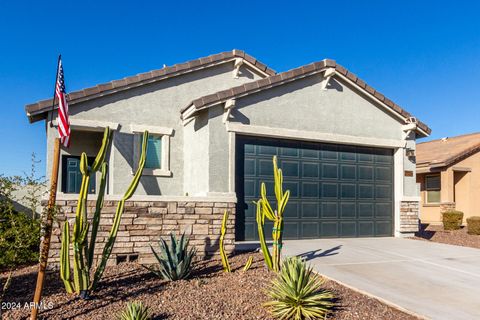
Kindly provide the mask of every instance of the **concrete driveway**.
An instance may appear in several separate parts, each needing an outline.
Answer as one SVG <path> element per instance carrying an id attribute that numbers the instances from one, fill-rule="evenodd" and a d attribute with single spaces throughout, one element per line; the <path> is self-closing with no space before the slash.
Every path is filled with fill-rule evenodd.
<path id="1" fill-rule="evenodd" d="M 311 263 L 318 272 L 330 278 L 379 298 L 421 316 L 433 319 L 480 319 L 480 250 L 476 249 L 400 238 L 362 238 L 360 239 L 333 239 L 311 240 L 285 241 L 284 250 L 285 255 L 302 255 Z"/>

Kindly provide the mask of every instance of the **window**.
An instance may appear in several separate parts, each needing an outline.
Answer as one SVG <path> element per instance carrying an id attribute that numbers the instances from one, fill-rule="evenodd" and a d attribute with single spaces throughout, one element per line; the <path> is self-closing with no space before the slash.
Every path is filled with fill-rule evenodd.
<path id="1" fill-rule="evenodd" d="M 80 190 L 82 179 L 82 175 L 80 171 L 80 157 L 76 156 L 64 155 L 62 158 L 62 171 L 61 190 L 65 193 L 69 193 L 78 194 Z M 96 192 L 96 178 L 94 173 L 90 178 L 89 187 L 88 193 L 93 194 Z M 88 164 L 90 165 L 94 162 L 94 157 L 88 157 Z"/>
<path id="2" fill-rule="evenodd" d="M 161 169 L 162 167 L 162 140 L 161 136 L 150 135 L 148 139 L 147 152 L 145 166 L 145 168 L 157 169 Z"/>
<path id="3" fill-rule="evenodd" d="M 440 175 L 429 175 L 425 177 L 425 181 L 426 199 L 425 198 L 426 203 L 440 203 L 441 200 L 440 195 L 441 186 Z"/>
<path id="4" fill-rule="evenodd" d="M 170 138 L 173 133 L 173 129 L 169 128 L 147 126 L 135 125 L 131 125 L 131 130 L 135 133 L 134 144 L 134 168 L 133 172 L 135 172 L 140 157 L 143 134 L 145 130 L 149 131 L 149 135 L 145 165 L 143 172 L 143 175 L 161 176 L 171 176 L 170 165 L 169 167 L 170 147 Z"/>

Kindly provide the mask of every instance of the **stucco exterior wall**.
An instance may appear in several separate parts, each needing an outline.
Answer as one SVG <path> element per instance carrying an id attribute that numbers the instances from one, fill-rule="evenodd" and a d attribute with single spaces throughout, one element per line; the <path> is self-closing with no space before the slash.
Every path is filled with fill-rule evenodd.
<path id="1" fill-rule="evenodd" d="M 197 148 L 198 137 L 192 134 L 184 138 L 184 127 L 180 119 L 180 109 L 192 100 L 201 96 L 248 82 L 260 79 L 260 76 L 242 66 L 237 79 L 232 76 L 233 62 L 229 62 L 205 69 L 131 89 L 77 104 L 70 108 L 71 119 L 120 123 L 120 128 L 113 136 L 113 149 L 110 158 L 110 179 L 112 179 L 110 194 L 121 194 L 126 190 L 133 176 L 132 172 L 134 167 L 133 147 L 134 136 L 131 131 L 130 124 L 136 125 L 155 126 L 173 129 L 173 134 L 170 140 L 170 169 L 172 173 L 171 177 L 143 176 L 136 193 L 146 195 L 184 195 L 184 157 L 185 147 Z M 57 129 L 47 126 L 47 154 L 51 154 Z M 62 150 L 62 153 L 69 152 L 74 153 L 79 144 L 81 150 L 86 143 L 85 139 L 76 139 L 72 136 L 72 148 L 68 151 Z M 47 159 L 47 176 L 50 176 L 51 159 Z M 195 189 L 202 189 L 201 185 Z"/>
<path id="2" fill-rule="evenodd" d="M 370 100 L 360 95 L 345 84 L 335 81 L 328 90 L 321 90 L 321 76 L 316 75 L 279 87 L 238 99 L 229 119 L 229 123 L 266 127 L 279 131 L 286 129 L 298 130 L 305 132 L 315 132 L 330 133 L 360 138 L 385 139 L 402 142 L 404 146 L 407 142 L 410 148 L 415 148 L 415 138 L 413 134 L 407 138 L 407 141 L 403 140 L 402 122 L 388 114 L 377 106 Z M 228 192 L 229 155 L 226 151 L 231 147 L 226 127 L 222 120 L 223 114 L 223 105 L 209 109 L 210 155 L 210 190 L 217 192 Z M 404 196 L 418 196 L 415 178 L 415 161 L 404 156 L 404 170 L 413 170 L 413 177 L 405 177 L 403 183 Z"/>
<path id="3" fill-rule="evenodd" d="M 441 176 L 441 203 L 453 203 L 456 210 L 464 211 L 464 224 L 469 216 L 480 216 L 480 152 L 473 155 L 446 168 L 440 172 Z M 424 186 L 424 174 L 418 176 L 418 181 L 422 184 L 421 193 L 422 204 L 420 212 L 422 223 L 441 224 L 441 210 L 440 205 L 430 205 L 425 202 L 426 192 Z"/>

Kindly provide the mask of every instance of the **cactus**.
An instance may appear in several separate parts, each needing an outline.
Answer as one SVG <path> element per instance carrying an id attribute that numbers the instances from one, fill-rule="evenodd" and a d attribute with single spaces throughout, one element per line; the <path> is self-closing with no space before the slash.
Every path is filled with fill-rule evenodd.
<path id="1" fill-rule="evenodd" d="M 262 201 L 261 199 L 257 201 L 259 202 L 253 202 L 255 203 L 257 207 L 256 212 L 256 219 L 261 250 L 263 254 L 265 262 L 269 270 L 273 270 L 272 258 L 269 250 L 266 243 L 264 233 L 264 224 L 265 216 L 262 211 Z"/>
<path id="2" fill-rule="evenodd" d="M 231 268 L 229 263 L 227 254 L 225 253 L 224 244 L 224 239 L 226 232 L 226 227 L 228 218 L 228 214 L 229 215 L 227 210 L 225 210 L 222 221 L 221 229 L 220 244 L 220 251 L 223 267 L 225 272 L 231 272 Z"/>
<path id="3" fill-rule="evenodd" d="M 248 271 L 250 268 L 253 262 L 253 256 L 249 256 L 249 257 L 243 269 L 244 272 Z"/>
<path id="4" fill-rule="evenodd" d="M 276 272 L 280 271 L 281 265 L 281 257 L 283 230 L 284 226 L 283 215 L 290 196 L 290 190 L 283 191 L 283 177 L 282 170 L 278 168 L 276 155 L 273 157 L 274 177 L 274 189 L 277 202 L 277 208 L 274 212 L 266 196 L 266 187 L 263 181 L 261 185 L 261 198 L 257 203 L 257 221 L 260 241 L 266 262 L 268 267 Z M 271 258 L 272 267 L 269 266 L 270 253 L 266 245 L 263 233 L 263 226 L 265 217 L 274 222 L 272 231 L 273 247 Z"/>
<path id="5" fill-rule="evenodd" d="M 94 279 L 91 289 L 95 290 L 99 280 L 103 274 L 105 267 L 114 245 L 120 224 L 121 218 L 124 211 L 125 201 L 129 199 L 134 193 L 138 185 L 143 172 L 143 169 L 145 164 L 148 140 L 148 131 L 145 131 L 143 135 L 142 147 L 141 154 L 138 165 L 137 170 L 127 190 L 122 198 L 119 202 L 117 206 L 112 227 L 110 231 L 108 239 L 106 244 L 103 250 L 102 257 L 101 261 L 95 272 Z"/>
<path id="6" fill-rule="evenodd" d="M 113 224 L 107 243 L 104 249 L 101 262 L 95 272 L 93 282 L 90 279 L 95 252 L 95 247 L 97 235 L 104 198 L 106 186 L 106 179 L 108 168 L 107 164 L 105 160 L 106 153 L 111 143 L 111 133 L 108 127 L 105 129 L 101 147 L 92 165 L 88 166 L 86 153 L 82 153 L 80 163 L 80 169 L 82 176 L 82 181 L 77 204 L 75 219 L 73 226 L 73 232 L 70 236 L 69 222 L 65 222 L 62 237 L 62 243 L 60 260 L 60 275 L 64 283 L 67 292 L 72 294 L 73 290 L 83 298 L 88 298 L 89 290 L 94 290 L 102 274 L 113 247 L 123 211 L 125 202 L 134 192 L 137 186 L 143 170 L 148 139 L 148 133 L 146 130 L 143 136 L 142 152 L 138 169 L 130 186 L 126 193 L 118 205 Z M 87 216 L 88 187 L 91 175 L 95 174 L 101 169 L 101 177 L 99 190 L 92 222 L 88 223 Z M 73 250 L 73 282 L 71 278 L 70 255 L 70 243 L 72 244 Z M 90 231 L 90 239 L 88 237 Z"/>
<path id="7" fill-rule="evenodd" d="M 70 267 L 69 251 L 70 241 L 70 234 L 69 225 L 68 221 L 65 221 L 63 230 L 62 235 L 61 247 L 60 258 L 60 276 L 64 283 L 67 293 L 73 293 L 74 289 L 70 277 L 71 277 L 70 272 L 71 272 Z"/>

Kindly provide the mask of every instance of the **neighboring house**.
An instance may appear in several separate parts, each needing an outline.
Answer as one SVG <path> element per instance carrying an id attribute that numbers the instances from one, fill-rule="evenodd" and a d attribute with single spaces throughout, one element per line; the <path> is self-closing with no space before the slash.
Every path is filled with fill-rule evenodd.
<path id="1" fill-rule="evenodd" d="M 442 221 L 441 213 L 447 210 L 454 209 L 464 212 L 464 223 L 469 216 L 480 216 L 480 133 L 474 133 L 465 135 L 440 139 L 417 144 L 417 181 L 420 185 L 422 202 L 420 213 L 421 223 L 431 223 L 436 224 Z"/>
<path id="2" fill-rule="evenodd" d="M 272 156 L 277 155 L 284 174 L 284 186 L 292 191 L 285 219 L 285 239 L 301 239 L 331 237 L 399 236 L 417 231 L 419 198 L 416 187 L 414 158 L 410 155 L 415 149 L 416 138 L 428 136 L 431 129 L 333 60 L 324 60 L 278 74 L 242 51 L 233 50 L 97 86 L 69 94 L 72 132 L 71 148 L 61 150 L 61 162 L 58 200 L 68 218 L 72 217 L 79 186 L 78 159 L 83 150 L 93 158 L 99 147 L 103 128 L 108 125 L 114 130 L 112 151 L 108 156 L 109 168 L 108 185 L 102 231 L 106 235 L 116 201 L 126 189 L 134 172 L 142 132 L 147 128 L 152 135 L 149 142 L 146 168 L 136 193 L 128 203 L 114 253 L 146 261 L 150 259 L 149 243 L 170 232 L 188 232 L 201 255 L 217 251 L 221 219 L 224 209 L 231 210 L 227 239 L 227 250 L 233 251 L 235 241 L 256 240 L 255 209 L 252 201 L 258 199 L 260 182 L 265 180 L 270 196 L 273 182 Z M 47 124 L 47 155 L 51 154 L 57 128 L 47 123 L 57 114 L 51 115 L 51 99 L 26 106 L 26 111 L 31 122 L 45 120 Z M 89 189 L 93 194 L 97 190 L 98 176 Z M 47 175 L 52 161 L 47 159 Z"/>

